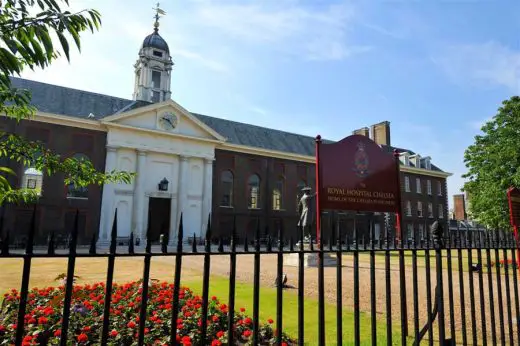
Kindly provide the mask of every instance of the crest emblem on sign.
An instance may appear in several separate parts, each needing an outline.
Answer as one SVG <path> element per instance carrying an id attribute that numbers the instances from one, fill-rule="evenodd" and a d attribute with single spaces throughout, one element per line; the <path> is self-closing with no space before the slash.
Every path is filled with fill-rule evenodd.
<path id="1" fill-rule="evenodd" d="M 369 168 L 369 158 L 367 152 L 366 152 L 364 143 L 360 142 L 357 145 L 357 150 L 354 156 L 354 167 L 353 169 L 358 177 L 363 178 L 367 177 L 369 173 L 368 166 Z"/>

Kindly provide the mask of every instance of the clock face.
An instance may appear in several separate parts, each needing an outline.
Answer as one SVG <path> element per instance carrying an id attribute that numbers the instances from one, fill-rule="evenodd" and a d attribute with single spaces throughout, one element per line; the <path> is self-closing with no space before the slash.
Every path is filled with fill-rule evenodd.
<path id="1" fill-rule="evenodd" d="M 177 127 L 178 119 L 176 115 L 170 112 L 166 112 L 159 116 L 159 123 L 162 128 L 166 130 L 172 130 L 176 128 Z"/>

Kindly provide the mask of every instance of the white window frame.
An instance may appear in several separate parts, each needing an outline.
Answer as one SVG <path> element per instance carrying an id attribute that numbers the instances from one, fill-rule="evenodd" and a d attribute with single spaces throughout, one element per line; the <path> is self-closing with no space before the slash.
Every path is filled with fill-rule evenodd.
<path id="1" fill-rule="evenodd" d="M 438 206 L 438 216 L 440 219 L 444 218 L 444 207 L 442 204 Z"/>
<path id="2" fill-rule="evenodd" d="M 431 181 L 429 178 L 427 181 L 427 191 L 428 195 L 432 195 L 432 186 Z"/>
<path id="3" fill-rule="evenodd" d="M 430 203 L 428 203 L 428 216 L 429 218 L 433 218 L 434 217 L 433 212 L 433 205 L 430 201 Z"/>
<path id="4" fill-rule="evenodd" d="M 405 192 L 409 192 L 411 191 L 410 186 L 410 180 L 408 176 L 405 176 Z"/>
<path id="5" fill-rule="evenodd" d="M 421 179 L 418 176 L 416 179 L 416 192 L 420 194 L 421 193 L 422 193 Z"/>
<path id="6" fill-rule="evenodd" d="M 417 203 L 417 216 L 421 218 L 423 217 L 423 210 L 422 203 L 423 202 L 419 201 Z"/>

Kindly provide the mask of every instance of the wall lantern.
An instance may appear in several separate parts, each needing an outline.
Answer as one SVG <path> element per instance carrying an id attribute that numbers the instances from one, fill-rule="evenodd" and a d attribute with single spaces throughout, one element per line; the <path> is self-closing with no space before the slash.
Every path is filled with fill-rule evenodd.
<path id="1" fill-rule="evenodd" d="M 165 178 L 163 178 L 158 185 L 159 192 L 160 191 L 167 191 L 168 189 L 168 185 L 169 183 L 167 179 Z"/>

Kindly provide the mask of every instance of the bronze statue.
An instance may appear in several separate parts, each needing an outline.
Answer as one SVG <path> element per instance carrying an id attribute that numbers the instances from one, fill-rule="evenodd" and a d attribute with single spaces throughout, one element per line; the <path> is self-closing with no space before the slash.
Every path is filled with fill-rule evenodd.
<path id="1" fill-rule="evenodd" d="M 303 194 L 299 202 L 298 209 L 299 219 L 298 226 L 302 228 L 304 242 L 310 242 L 311 236 L 310 230 L 314 222 L 313 203 L 315 195 L 310 193 L 311 189 L 310 187 L 306 187 L 302 189 Z"/>

